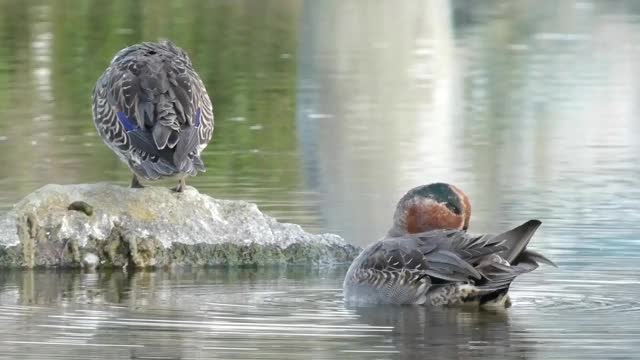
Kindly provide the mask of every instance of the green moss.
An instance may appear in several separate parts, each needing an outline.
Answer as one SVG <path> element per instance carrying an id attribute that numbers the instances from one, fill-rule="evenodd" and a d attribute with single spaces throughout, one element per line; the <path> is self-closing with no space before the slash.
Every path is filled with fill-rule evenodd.
<path id="1" fill-rule="evenodd" d="M 106 261 L 102 266 L 107 267 L 111 266 L 120 267 L 128 264 L 129 256 L 129 246 L 123 240 L 120 234 L 120 232 L 115 229 L 114 230 L 107 240 L 97 244 L 100 251 L 105 257 L 100 257 Z"/>
<path id="2" fill-rule="evenodd" d="M 127 240 L 129 247 L 129 256 L 134 266 L 142 268 L 153 266 L 156 266 L 159 260 L 160 264 L 164 264 L 159 252 L 163 247 L 161 243 L 154 239 L 142 239 L 135 238 Z"/>
<path id="3" fill-rule="evenodd" d="M 91 216 L 93 213 L 93 207 L 87 203 L 83 201 L 74 201 L 68 206 L 68 210 L 70 210 L 82 212 L 88 216 Z"/>
<path id="4" fill-rule="evenodd" d="M 0 246 L 0 267 L 8 268 L 11 267 L 21 267 L 23 263 L 22 249 L 21 246 L 4 247 Z"/>

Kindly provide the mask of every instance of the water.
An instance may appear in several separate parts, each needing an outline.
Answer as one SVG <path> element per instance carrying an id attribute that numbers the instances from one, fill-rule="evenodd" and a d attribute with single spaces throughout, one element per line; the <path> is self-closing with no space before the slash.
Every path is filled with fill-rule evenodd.
<path id="1" fill-rule="evenodd" d="M 0 212 L 45 183 L 113 182 L 127 185 L 130 173 L 98 139 L 90 119 L 89 95 L 94 82 L 118 49 L 137 41 L 168 37 L 188 50 L 213 99 L 217 131 L 203 158 L 209 171 L 189 181 L 201 191 L 217 197 L 250 200 L 278 219 L 301 224 L 311 232 L 333 231 L 362 246 L 378 239 L 389 226 L 395 202 L 410 187 L 439 180 L 455 183 L 469 194 L 473 208 L 471 227 L 473 231 L 496 231 L 534 217 L 544 221 L 532 244 L 560 265 L 559 269 L 544 267 L 517 280 L 511 290 L 514 306 L 503 314 L 407 308 L 346 308 L 341 299 L 341 282 L 345 269 L 215 270 L 143 273 L 3 272 L 0 276 L 0 359 L 74 358 L 195 359 L 224 358 L 414 358 L 416 353 L 432 358 L 500 358 L 574 359 L 635 358 L 640 347 L 640 276 L 636 268 L 640 257 L 640 125 L 636 101 L 640 88 L 640 7 L 635 2 L 545 1 L 516 2 L 420 1 L 174 1 L 30 1 L 0 0 Z"/>
<path id="2" fill-rule="evenodd" d="M 624 286 L 637 287 L 639 282 L 632 271 L 615 268 L 605 272 L 563 270 L 562 276 L 551 273 L 527 277 L 515 284 L 512 294 L 515 305 L 507 313 L 475 312 L 451 309 L 429 311 L 414 307 L 397 307 L 345 308 L 340 287 L 345 269 L 316 270 L 298 269 L 239 270 L 203 270 L 179 272 L 98 273 L 80 274 L 76 272 L 11 272 L 0 275 L 0 338 L 1 358 L 12 359 L 74 358 L 177 359 L 250 358 L 254 359 L 349 358 L 360 359 L 415 358 L 415 354 L 428 354 L 430 358 L 503 358 L 576 359 L 629 358 L 634 355 L 640 330 L 640 305 Z M 587 276 L 591 281 L 576 281 Z"/>

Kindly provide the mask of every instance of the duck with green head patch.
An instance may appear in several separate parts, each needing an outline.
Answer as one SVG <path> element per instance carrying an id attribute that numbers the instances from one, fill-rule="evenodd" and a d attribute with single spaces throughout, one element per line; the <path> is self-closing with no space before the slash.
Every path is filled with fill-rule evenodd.
<path id="1" fill-rule="evenodd" d="M 457 187 L 444 183 L 435 183 L 412 189 L 403 196 L 398 203 L 394 217 L 394 224 L 389 232 L 390 236 L 402 235 L 408 233 L 417 233 L 437 229 L 455 229 L 468 230 L 471 208 L 468 197 Z"/>
<path id="2" fill-rule="evenodd" d="M 351 264 L 344 281 L 345 302 L 353 304 L 417 304 L 431 306 L 457 306 L 468 305 L 486 307 L 507 307 L 511 305 L 507 293 L 511 283 L 518 275 L 532 271 L 541 263 L 556 265 L 544 256 L 526 248 L 531 238 L 542 222 L 535 220 L 530 220 L 513 229 L 498 235 L 467 233 L 471 209 L 468 197 L 457 187 L 442 182 L 413 188 L 400 199 L 395 212 L 393 225 L 385 238 L 367 247 Z"/>

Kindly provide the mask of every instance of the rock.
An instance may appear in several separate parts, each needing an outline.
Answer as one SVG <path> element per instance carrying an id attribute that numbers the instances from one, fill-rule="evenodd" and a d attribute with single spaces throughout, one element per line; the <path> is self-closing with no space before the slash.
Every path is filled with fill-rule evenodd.
<path id="1" fill-rule="evenodd" d="M 318 265 L 348 263 L 356 256 L 360 249 L 347 243 L 337 235 L 329 234 L 314 235 L 306 232 L 298 225 L 281 223 L 259 211 L 256 205 L 242 201 L 219 200 L 200 193 L 190 186 L 181 194 L 162 187 L 147 187 L 143 189 L 133 189 L 104 183 L 76 185 L 46 185 L 23 199 L 8 213 L 0 218 L 0 267 L 81 267 L 120 267 L 130 265 L 137 267 L 196 266 L 212 266 L 306 264 Z"/>

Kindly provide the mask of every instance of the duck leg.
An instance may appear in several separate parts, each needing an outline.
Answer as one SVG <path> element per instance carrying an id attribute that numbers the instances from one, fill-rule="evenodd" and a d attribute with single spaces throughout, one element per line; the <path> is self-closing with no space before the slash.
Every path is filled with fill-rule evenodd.
<path id="1" fill-rule="evenodd" d="M 178 185 L 172 189 L 173 191 L 178 192 L 182 192 L 185 190 L 186 186 L 186 182 L 185 178 L 181 178 L 179 181 Z"/>
<path id="2" fill-rule="evenodd" d="M 138 175 L 133 174 L 133 177 L 131 181 L 130 187 L 133 188 L 144 188 L 144 187 L 140 182 L 137 176 Z"/>

